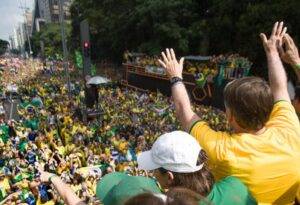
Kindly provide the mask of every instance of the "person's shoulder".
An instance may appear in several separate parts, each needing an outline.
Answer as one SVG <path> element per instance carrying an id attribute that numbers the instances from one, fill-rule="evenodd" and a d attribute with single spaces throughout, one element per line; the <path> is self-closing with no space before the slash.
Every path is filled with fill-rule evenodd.
<path id="1" fill-rule="evenodd" d="M 285 100 L 279 100 L 275 102 L 274 101 L 273 109 L 278 108 L 293 108 L 293 107 L 292 103 Z"/>
<path id="2" fill-rule="evenodd" d="M 230 186 L 236 187 L 239 186 L 246 187 L 242 182 L 241 180 L 236 177 L 232 176 L 228 176 L 222 179 L 218 182 L 216 182 L 223 185 L 227 185 L 226 186 L 230 184 Z"/>
<path id="3" fill-rule="evenodd" d="M 232 176 L 228 176 L 216 182 L 213 189 L 215 189 L 227 196 L 232 195 L 238 196 L 242 196 L 248 193 L 248 189 L 246 185 L 239 179 L 236 177 Z"/>
<path id="4" fill-rule="evenodd" d="M 275 102 L 273 108 L 270 118 L 266 125 L 268 127 L 276 127 L 287 128 L 291 127 L 294 129 L 295 127 L 299 128 L 299 120 L 295 110 L 293 106 L 290 102 L 284 100 L 280 100 L 280 101 Z"/>
<path id="5" fill-rule="evenodd" d="M 248 205 L 257 204 L 255 199 L 252 196 L 249 191 L 247 186 L 239 179 L 233 176 L 229 176 L 222 179 L 215 183 L 213 188 L 210 193 L 208 197 L 212 202 L 219 202 L 216 204 L 246 204 Z"/>

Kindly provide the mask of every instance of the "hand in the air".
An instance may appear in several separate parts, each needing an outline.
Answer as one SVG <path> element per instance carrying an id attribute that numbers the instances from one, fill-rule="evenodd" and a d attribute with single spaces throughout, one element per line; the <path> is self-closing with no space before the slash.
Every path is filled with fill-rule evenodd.
<path id="1" fill-rule="evenodd" d="M 292 66 L 300 64 L 300 59 L 298 49 L 293 40 L 289 34 L 285 34 L 283 38 L 283 44 L 279 47 L 279 51 L 281 59 L 286 63 L 292 65 Z"/>
<path id="2" fill-rule="evenodd" d="M 54 176 L 56 175 L 45 171 L 44 170 L 41 165 L 36 165 L 40 175 L 39 177 L 41 182 L 45 182 L 43 183 L 49 182 L 49 178 L 53 176 Z"/>
<path id="3" fill-rule="evenodd" d="M 166 49 L 166 52 L 162 52 L 161 55 L 162 53 L 163 60 L 159 60 L 159 62 L 166 70 L 167 74 L 169 77 L 170 78 L 177 77 L 182 78 L 182 75 L 184 58 L 182 58 L 178 61 L 177 62 L 176 56 L 173 49 Z"/>
<path id="4" fill-rule="evenodd" d="M 277 23 L 279 22 L 276 22 L 273 27 L 273 29 L 270 37 L 268 40 L 264 33 L 261 33 L 260 36 L 262 40 L 264 48 L 266 53 L 274 53 L 278 52 L 277 48 L 281 46 L 279 45 L 282 45 L 283 37 L 285 35 L 287 28 L 285 27 L 283 27 L 283 22 Z"/>

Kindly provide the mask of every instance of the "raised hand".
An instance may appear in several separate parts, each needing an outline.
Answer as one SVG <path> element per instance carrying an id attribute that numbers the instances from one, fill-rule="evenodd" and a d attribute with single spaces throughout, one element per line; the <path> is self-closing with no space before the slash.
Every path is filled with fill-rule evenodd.
<path id="1" fill-rule="evenodd" d="M 285 34 L 283 38 L 283 45 L 280 46 L 279 49 L 280 56 L 281 58 L 284 62 L 293 66 L 298 65 L 300 64 L 300 59 L 298 49 L 293 40 L 290 36 L 289 34 Z"/>
<path id="2" fill-rule="evenodd" d="M 266 35 L 263 33 L 260 34 L 261 40 L 262 38 L 263 45 L 266 52 L 267 53 L 274 52 L 278 52 L 277 48 L 281 46 L 282 44 L 283 36 L 285 35 L 287 28 L 285 27 L 283 27 L 283 22 L 277 23 L 279 22 L 276 22 L 273 27 L 273 29 L 271 35 L 269 39 L 267 39 Z"/>
<path id="3" fill-rule="evenodd" d="M 173 49 L 166 49 L 166 52 L 161 52 L 163 60 L 158 60 L 162 67 L 163 66 L 166 70 L 167 74 L 169 77 L 170 78 L 177 77 L 182 78 L 182 75 L 184 58 L 181 58 L 180 61 L 177 61 L 176 56 Z"/>
<path id="4" fill-rule="evenodd" d="M 275 102 L 280 100 L 284 100 L 290 103 L 290 99 L 287 88 L 287 78 L 286 73 L 279 55 L 279 49 L 282 44 L 283 38 L 286 32 L 286 27 L 283 27 L 283 22 L 277 23 L 279 22 L 276 22 L 273 27 L 273 29 L 270 37 L 267 39 L 266 35 L 262 33 L 260 34 L 266 54 L 268 63 L 268 72 L 270 85 L 271 89 L 274 99 Z"/>
<path id="5" fill-rule="evenodd" d="M 45 172 L 42 166 L 38 164 L 36 164 L 37 169 L 39 172 L 40 176 L 39 178 L 41 182 L 49 182 L 49 178 L 53 176 L 54 176 L 56 175 L 48 172 Z"/>

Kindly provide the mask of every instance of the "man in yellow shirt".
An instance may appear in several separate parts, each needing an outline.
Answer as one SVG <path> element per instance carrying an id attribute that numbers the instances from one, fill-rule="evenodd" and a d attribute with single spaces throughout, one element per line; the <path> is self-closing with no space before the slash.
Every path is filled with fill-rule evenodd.
<path id="1" fill-rule="evenodd" d="M 276 22 L 269 40 L 263 33 L 261 36 L 266 53 L 268 61 L 270 87 L 264 80 L 254 77 L 249 77 L 235 80 L 227 85 L 224 91 L 224 95 L 227 118 L 234 131 L 233 133 L 221 132 L 217 132 L 213 130 L 192 111 L 189 98 L 185 87 L 182 82 L 183 58 L 178 62 L 173 50 L 166 49 L 166 53 L 162 53 L 163 59 L 160 63 L 165 68 L 171 80 L 172 94 L 175 104 L 177 116 L 181 122 L 182 126 L 194 136 L 209 156 L 211 169 L 217 181 L 227 176 L 235 176 L 242 180 L 249 188 L 253 195 L 260 204 L 290 204 L 294 202 L 296 197 L 297 191 L 300 186 L 300 128 L 298 119 L 295 111 L 291 103 L 287 89 L 287 77 L 279 55 L 277 46 L 281 43 L 287 29 L 283 27 L 283 22 L 280 23 Z"/>

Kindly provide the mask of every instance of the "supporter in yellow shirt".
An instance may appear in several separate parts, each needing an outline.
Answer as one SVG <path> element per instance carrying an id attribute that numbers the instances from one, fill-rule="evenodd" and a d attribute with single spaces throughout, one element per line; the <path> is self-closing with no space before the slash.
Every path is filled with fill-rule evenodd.
<path id="1" fill-rule="evenodd" d="M 298 119 L 295 111 L 291 103 L 287 89 L 287 80 L 285 71 L 278 53 L 278 47 L 281 43 L 286 31 L 282 23 L 277 22 L 274 26 L 271 36 L 269 39 L 262 33 L 261 36 L 266 53 L 268 61 L 269 76 L 270 86 L 262 79 L 254 77 L 243 78 L 235 80 L 227 85 L 224 91 L 226 114 L 228 120 L 234 131 L 233 133 L 217 132 L 213 130 L 195 114 L 192 110 L 187 92 L 182 80 L 183 58 L 178 62 L 173 50 L 167 49 L 166 54 L 162 53 L 164 61 L 160 61 L 161 65 L 166 68 L 167 73 L 171 80 L 172 92 L 178 118 L 181 122 L 182 126 L 194 136 L 209 156 L 211 168 L 217 181 L 227 176 L 235 176 L 242 180 L 249 188 L 253 195 L 260 204 L 292 204 L 295 200 L 298 188 L 300 187 L 300 128 Z"/>

